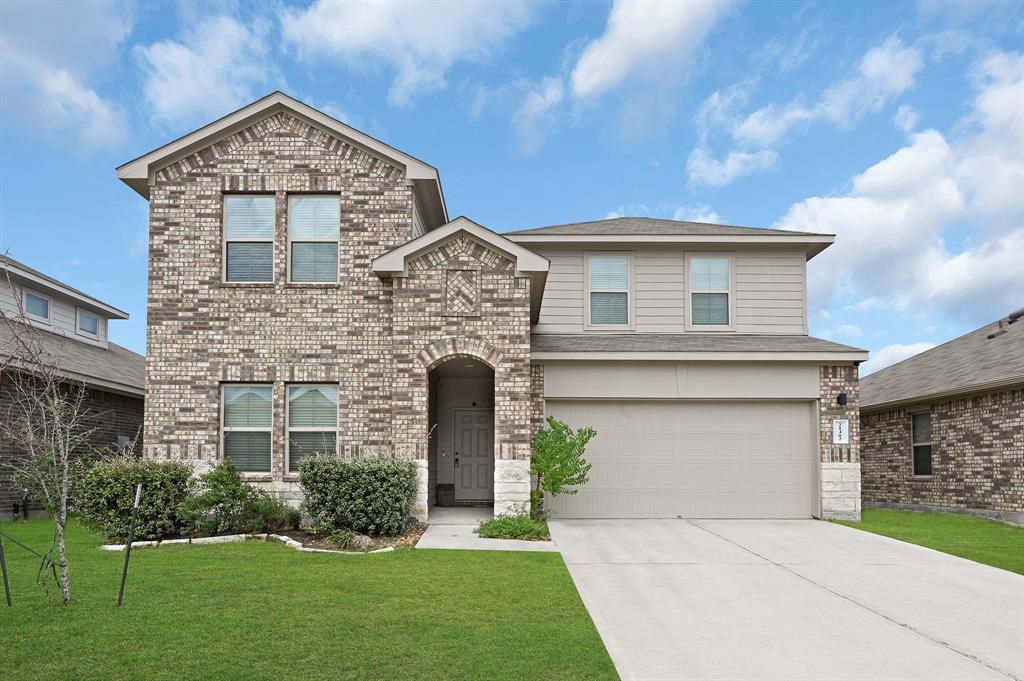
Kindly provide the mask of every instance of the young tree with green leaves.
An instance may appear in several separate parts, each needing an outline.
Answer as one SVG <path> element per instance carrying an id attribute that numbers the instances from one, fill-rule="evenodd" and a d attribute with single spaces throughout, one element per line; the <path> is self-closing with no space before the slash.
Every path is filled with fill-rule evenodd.
<path id="1" fill-rule="evenodd" d="M 536 518 L 545 517 L 544 502 L 545 492 L 554 496 L 562 494 L 575 494 L 578 490 L 574 488 L 587 483 L 591 464 L 583 458 L 587 444 L 597 433 L 593 427 L 583 427 L 574 430 L 565 423 L 550 416 L 547 419 L 548 428 L 542 428 L 537 434 L 534 440 L 531 468 L 534 486 L 531 492 L 531 515 Z"/>

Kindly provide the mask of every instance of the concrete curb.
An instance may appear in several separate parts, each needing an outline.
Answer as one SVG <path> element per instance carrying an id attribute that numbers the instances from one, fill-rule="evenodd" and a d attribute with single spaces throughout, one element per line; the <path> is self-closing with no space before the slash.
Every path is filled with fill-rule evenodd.
<path id="1" fill-rule="evenodd" d="M 386 547 L 366 552 L 336 550 L 305 547 L 299 542 L 285 535 L 271 534 L 237 534 L 189 539 L 177 539 L 158 541 L 147 541 L 133 542 L 132 549 L 165 546 L 163 545 L 216 544 L 230 543 L 249 540 L 272 541 L 278 541 L 297 551 L 315 553 L 325 553 L 349 555 L 364 555 L 384 553 L 395 551 L 394 547 Z M 99 547 L 105 551 L 117 552 L 126 550 L 126 544 L 109 544 Z"/>

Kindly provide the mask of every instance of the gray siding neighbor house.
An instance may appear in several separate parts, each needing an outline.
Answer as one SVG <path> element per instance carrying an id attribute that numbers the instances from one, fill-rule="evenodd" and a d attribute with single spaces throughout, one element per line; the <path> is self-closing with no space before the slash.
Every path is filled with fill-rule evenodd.
<path id="1" fill-rule="evenodd" d="M 7 319 L 0 321 L 0 354 L 11 356 L 15 351 L 15 338 L 8 321 L 31 328 L 48 360 L 56 364 L 63 375 L 87 388 L 87 406 L 94 431 L 93 444 L 98 447 L 109 445 L 117 446 L 139 435 L 143 417 L 145 358 L 108 340 L 108 325 L 113 320 L 128 319 L 127 313 L 8 257 L 0 255 L 0 313 Z M 0 479 L 0 517 L 22 514 L 26 509 L 23 491 L 7 480 Z M 11 408 L 9 388 L 11 377 L 0 373 L 0 418 L 7 418 Z M 11 442 L 0 436 L 0 457 L 16 457 L 19 453 Z M 39 508 L 30 499 L 27 510 L 34 511 Z"/>
<path id="2" fill-rule="evenodd" d="M 1024 319 L 1023 310 L 861 379 L 861 449 L 864 502 L 872 505 L 973 512 L 996 516 L 1024 525 Z"/>
<path id="3" fill-rule="evenodd" d="M 275 93 L 121 166 L 117 175 L 150 203 L 149 298 L 145 432 L 147 457 L 189 460 L 199 470 L 224 457 L 236 463 L 248 479 L 293 503 L 299 502 L 298 466 L 303 456 L 324 452 L 347 458 L 392 457 L 414 461 L 420 473 L 415 515 L 424 520 L 436 504 L 493 504 L 495 514 L 523 511 L 529 502 L 531 440 L 548 415 L 599 430 L 589 449 L 591 480 L 576 496 L 556 498 L 550 506 L 559 517 L 747 517 L 766 518 L 859 517 L 860 509 L 858 366 L 867 352 L 807 336 L 806 263 L 835 240 L 832 235 L 627 217 L 499 234 L 464 217 L 449 218 L 437 169 L 279 92 Z"/>

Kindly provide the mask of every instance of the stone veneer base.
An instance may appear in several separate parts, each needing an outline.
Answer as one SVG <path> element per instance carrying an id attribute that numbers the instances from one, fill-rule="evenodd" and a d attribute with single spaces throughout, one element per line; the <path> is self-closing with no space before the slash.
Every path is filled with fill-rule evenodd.
<path id="1" fill-rule="evenodd" d="M 529 513 L 530 507 L 530 460 L 496 459 L 494 477 L 494 516 L 509 515 L 525 515 Z"/>
<path id="2" fill-rule="evenodd" d="M 860 463 L 838 462 L 821 462 L 820 479 L 821 519 L 861 520 L 861 496 Z"/>

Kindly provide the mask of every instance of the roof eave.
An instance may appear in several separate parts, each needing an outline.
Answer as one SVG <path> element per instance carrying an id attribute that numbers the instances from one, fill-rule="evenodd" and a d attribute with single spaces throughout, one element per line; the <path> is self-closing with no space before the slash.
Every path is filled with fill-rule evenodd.
<path id="1" fill-rule="evenodd" d="M 962 387 L 920 395 L 901 397 L 874 403 L 861 403 L 860 408 L 862 412 L 872 412 L 915 404 L 953 398 L 960 396 L 965 397 L 1017 386 L 1024 387 L 1024 376 L 1015 377 L 972 386 Z"/>
<path id="2" fill-rule="evenodd" d="M 55 293 L 72 299 L 84 306 L 101 313 L 109 319 L 129 319 L 128 313 L 92 297 L 75 290 L 62 284 L 56 283 L 47 278 L 41 277 L 12 263 L 8 262 L 4 266 L 12 276 L 30 283 L 51 293 Z"/>
<path id="3" fill-rule="evenodd" d="M 834 235 L 780 235 L 776 234 L 764 235 L 658 235 L 654 234 L 610 235 L 573 235 L 555 234 L 551 235 L 531 234 L 510 234 L 505 236 L 511 241 L 521 244 L 572 244 L 576 245 L 593 244 L 711 244 L 734 245 L 802 245 L 806 247 L 808 261 L 836 241 Z"/>
<path id="4" fill-rule="evenodd" d="M 531 360 L 536 361 L 694 361 L 806 362 L 816 364 L 829 363 L 859 363 L 867 360 L 868 352 L 766 352 L 751 351 L 729 352 L 720 351 L 668 352 L 611 352 L 589 351 L 538 351 L 531 353 Z"/>

